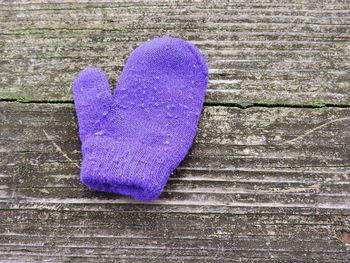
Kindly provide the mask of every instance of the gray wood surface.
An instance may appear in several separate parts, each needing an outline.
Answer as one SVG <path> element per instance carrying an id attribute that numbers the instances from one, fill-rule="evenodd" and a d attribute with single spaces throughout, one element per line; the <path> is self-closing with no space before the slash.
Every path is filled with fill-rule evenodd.
<path id="1" fill-rule="evenodd" d="M 304 262 L 350 262 L 350 21 L 350 2 L 346 0 L 324 0 L 148 1 L 54 1 L 34 0 L 10 1 L 0 0 L 0 262 L 248 262 Z M 71 84 L 77 72 L 87 66 L 97 66 L 105 70 L 114 86 L 129 54 L 136 46 L 156 36 L 172 36 L 184 38 L 196 44 L 206 54 L 210 70 L 210 82 L 198 133 L 190 153 L 172 175 L 164 192 L 157 201 L 143 203 L 126 197 L 89 190 L 79 180 L 81 154 L 72 96 Z"/>
<path id="2" fill-rule="evenodd" d="M 263 108 L 255 107 L 243 110 L 235 107 L 205 107 L 198 134 L 191 152 L 174 173 L 159 200 L 148 203 L 138 202 L 129 198 L 90 190 L 79 182 L 80 148 L 74 109 L 72 104 L 37 104 L 1 103 L 0 107 L 1 133 L 1 169 L 0 259 L 22 261 L 87 262 L 122 260 L 129 262 L 350 262 L 350 248 L 341 239 L 342 232 L 350 229 L 349 147 L 350 137 L 350 109 L 338 108 L 305 109 L 285 108 Z"/>
<path id="3" fill-rule="evenodd" d="M 207 101 L 214 103 L 233 103 L 241 105 L 260 104 L 314 105 L 335 104 L 350 105 L 349 88 L 350 75 L 349 71 L 350 1 L 308 0 L 250 1 L 245 0 L 229 1 L 127 1 L 5 1 L 1 0 L 0 5 L 0 44 L 3 57 L 0 66 L 0 98 L 16 100 L 56 100 L 61 101 L 72 100 L 71 83 L 75 74 L 84 67 L 94 65 L 106 70 L 114 85 L 129 53 L 139 44 L 151 38 L 164 35 L 184 38 L 193 42 L 207 55 L 210 69 L 210 83 L 207 94 Z"/>

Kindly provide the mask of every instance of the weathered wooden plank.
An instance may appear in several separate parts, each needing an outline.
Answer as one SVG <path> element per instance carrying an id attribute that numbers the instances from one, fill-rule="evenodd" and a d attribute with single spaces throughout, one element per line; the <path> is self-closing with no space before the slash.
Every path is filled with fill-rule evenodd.
<path id="1" fill-rule="evenodd" d="M 174 173 L 159 200 L 147 203 L 139 202 L 126 197 L 89 190 L 79 182 L 80 147 L 73 104 L 40 104 L 0 103 L 0 261 L 40 262 L 44 261 L 65 262 L 144 262 L 148 260 L 157 262 L 350 262 L 350 247 L 344 243 L 344 231 L 350 231 L 350 190 L 349 186 L 350 164 L 350 108 L 324 108 L 312 109 L 290 108 L 251 108 L 243 110 L 235 107 L 205 107 L 196 139 L 190 153 Z"/>
<path id="2" fill-rule="evenodd" d="M 0 50 L 1 54 L 0 73 L 0 98 L 20 100 L 72 100 L 71 85 L 74 75 L 85 66 L 99 66 L 107 72 L 114 86 L 129 53 L 139 44 L 151 38 L 165 35 L 185 38 L 196 44 L 207 55 L 210 71 L 210 82 L 207 94 L 207 102 L 216 103 L 259 104 L 318 105 L 327 104 L 350 105 L 349 43 L 350 31 L 350 1 L 299 1 L 255 1 L 251 0 L 223 1 L 93 1 L 70 1 L 58 2 L 36 1 L 0 1 Z"/>

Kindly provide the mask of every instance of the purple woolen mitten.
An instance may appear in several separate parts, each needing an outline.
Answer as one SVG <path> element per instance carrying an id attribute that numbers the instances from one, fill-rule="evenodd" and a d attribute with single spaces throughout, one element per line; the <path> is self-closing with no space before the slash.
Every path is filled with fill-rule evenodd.
<path id="1" fill-rule="evenodd" d="M 146 42 L 134 50 L 129 57 L 120 78 L 113 96 L 106 76 L 99 68 L 87 68 L 79 73 L 74 82 L 74 99 L 79 125 L 83 159 L 81 171 L 81 179 L 83 183 L 91 188 L 103 191 L 128 195 L 141 200 L 153 200 L 160 195 L 171 173 L 179 164 L 187 154 L 195 136 L 201 111 L 203 105 L 208 78 L 208 70 L 205 60 L 198 49 L 192 44 L 180 39 L 168 37 L 154 39 Z"/>

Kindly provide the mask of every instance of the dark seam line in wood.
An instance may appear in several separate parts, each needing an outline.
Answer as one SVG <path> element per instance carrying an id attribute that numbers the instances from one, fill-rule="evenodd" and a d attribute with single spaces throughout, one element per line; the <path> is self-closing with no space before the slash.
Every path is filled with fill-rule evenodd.
<path id="1" fill-rule="evenodd" d="M 216 102 L 206 102 L 205 101 L 204 106 L 209 107 L 236 107 L 242 109 L 246 109 L 254 107 L 271 108 L 350 108 L 350 105 L 325 104 L 315 105 L 283 104 L 273 104 L 257 103 L 253 103 L 246 105 L 244 105 L 236 103 L 228 103 L 222 102 L 224 103 Z M 74 100 L 30 100 L 30 101 L 19 99 L 1 99 L 0 97 L 0 103 L 3 102 L 13 102 L 27 104 L 74 104 Z"/>
<path id="2" fill-rule="evenodd" d="M 228 103 L 222 102 L 224 103 L 216 102 L 206 102 L 205 101 L 204 106 L 211 107 L 219 106 L 224 107 L 237 107 L 243 109 L 251 108 L 253 107 L 274 108 L 280 107 L 283 108 L 334 108 L 350 108 L 350 105 L 327 104 L 312 105 L 308 104 L 304 105 L 300 104 L 280 104 L 276 103 L 272 104 L 262 103 L 253 103 L 245 105 L 240 104 L 236 103 Z"/>

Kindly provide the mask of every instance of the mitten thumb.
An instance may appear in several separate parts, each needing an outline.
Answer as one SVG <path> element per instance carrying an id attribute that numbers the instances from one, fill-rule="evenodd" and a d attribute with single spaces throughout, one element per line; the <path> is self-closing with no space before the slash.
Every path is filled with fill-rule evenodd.
<path id="1" fill-rule="evenodd" d="M 91 131 L 91 127 L 102 118 L 104 114 L 105 116 L 109 110 L 112 100 L 112 96 L 110 88 L 107 77 L 103 71 L 97 68 L 86 68 L 79 73 L 75 79 L 73 85 L 74 101 L 77 114 L 78 118 L 79 128 L 82 141 L 87 134 L 87 133 Z"/>

